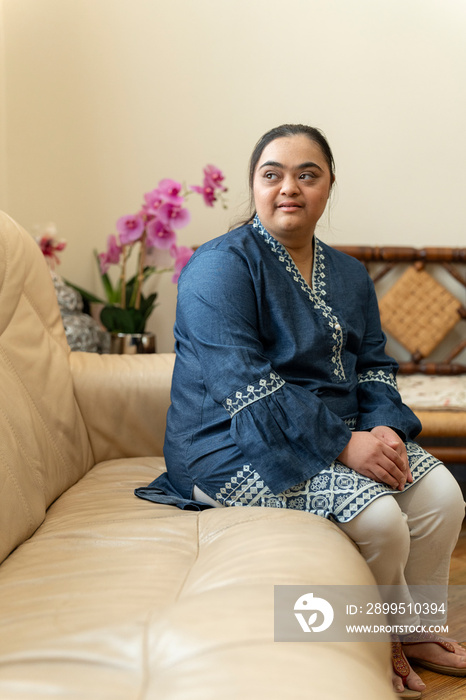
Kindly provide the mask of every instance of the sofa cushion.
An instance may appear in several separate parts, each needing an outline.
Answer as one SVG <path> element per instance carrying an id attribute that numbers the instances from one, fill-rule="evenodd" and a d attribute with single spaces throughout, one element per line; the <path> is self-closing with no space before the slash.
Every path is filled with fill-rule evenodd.
<path id="1" fill-rule="evenodd" d="M 397 380 L 399 390 L 405 403 L 414 411 L 461 411 L 466 412 L 466 374 L 453 376 L 428 375 L 417 373 L 412 375 L 398 375 Z"/>
<path id="2" fill-rule="evenodd" d="M 69 351 L 50 274 L 42 254 L 31 236 L 4 214 L 0 213 L 0 485 L 0 561 L 35 531 L 43 520 L 48 506 L 91 467 L 94 462 L 86 429 L 74 396 L 69 364 Z"/>
<path id="3" fill-rule="evenodd" d="M 153 480 L 164 468 L 162 458 L 144 457 L 99 463 L 51 507 L 41 528 L 3 563 L 0 578 L 0 602 L 2 629 L 0 640 L 0 696 L 20 700 L 60 697 L 92 698 L 96 700 L 127 700 L 145 697 L 203 700 L 271 697 L 278 698 L 338 697 L 353 700 L 368 696 L 388 700 L 393 697 L 386 676 L 388 669 L 388 645 L 370 643 L 274 643 L 274 584 L 374 584 L 369 569 L 351 541 L 330 521 L 302 512 L 269 508 L 233 508 L 191 512 L 138 500 L 132 490 Z"/>

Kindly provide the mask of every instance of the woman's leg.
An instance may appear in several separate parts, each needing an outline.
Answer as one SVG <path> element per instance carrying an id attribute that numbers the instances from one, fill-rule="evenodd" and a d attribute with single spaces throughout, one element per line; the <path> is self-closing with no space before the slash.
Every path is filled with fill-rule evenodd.
<path id="1" fill-rule="evenodd" d="M 384 495 L 373 501 L 368 506 L 349 522 L 337 524 L 358 546 L 362 555 L 368 564 L 378 584 L 390 586 L 399 585 L 406 585 L 404 572 L 410 555 L 410 535 L 407 516 L 401 510 L 395 497 L 391 495 Z"/>
<path id="2" fill-rule="evenodd" d="M 362 555 L 368 564 L 378 585 L 394 586 L 406 598 L 402 599 L 397 595 L 397 602 L 413 603 L 406 584 L 404 572 L 410 554 L 410 536 L 407 516 L 401 510 L 395 496 L 389 495 L 384 495 L 375 500 L 348 523 L 336 523 L 358 546 Z M 406 669 L 403 670 L 404 680 L 393 670 L 392 675 L 394 691 L 402 694 L 406 686 L 408 690 L 404 694 L 414 691 L 422 692 L 426 686 L 417 674 L 406 664 Z M 419 624 L 419 619 L 413 618 L 409 624 Z M 396 625 L 399 620 L 393 619 L 389 622 Z M 396 602 L 388 599 L 383 602 Z"/>
<path id="3" fill-rule="evenodd" d="M 410 533 L 410 551 L 405 570 L 405 577 L 408 585 L 433 585 L 448 586 L 450 561 L 452 553 L 458 539 L 465 513 L 465 506 L 460 486 L 445 466 L 439 465 L 426 474 L 423 478 L 407 491 L 396 496 L 401 511 L 406 514 Z"/>
<path id="4" fill-rule="evenodd" d="M 464 503 L 460 489 L 455 479 L 443 465 L 438 465 L 404 493 L 380 496 L 351 521 L 337 524 L 357 545 L 372 571 L 378 584 L 387 586 L 426 585 L 447 586 L 451 554 L 456 544 L 464 516 Z M 407 624 L 415 624 L 414 619 Z"/>
<path id="5" fill-rule="evenodd" d="M 456 544 L 464 517 L 464 502 L 460 488 L 451 473 L 443 466 L 438 466 L 421 479 L 414 487 L 397 497 L 401 509 L 407 513 L 411 536 L 410 554 L 404 575 L 409 586 L 435 585 L 445 589 L 445 604 L 446 600 L 451 555 Z M 449 672 L 448 667 L 454 669 L 466 669 L 466 650 L 454 643 L 454 654 L 434 643 L 424 642 L 415 644 L 403 643 L 403 650 L 408 658 L 435 663 L 446 667 L 445 673 Z M 442 624 L 442 621 L 422 618 L 424 624 Z"/>
<path id="6" fill-rule="evenodd" d="M 464 502 L 458 484 L 445 467 L 438 466 L 405 492 L 392 496 L 383 496 L 373 502 L 350 522 L 337 524 L 358 546 L 372 571 L 378 584 L 401 586 L 400 592 L 409 596 L 407 585 L 433 584 L 447 586 L 451 553 L 456 543 L 464 516 Z M 464 651 L 457 646 L 455 655 L 435 644 L 425 643 L 404 647 L 407 655 L 459 668 L 466 666 Z M 406 681 L 409 688 L 423 690 L 423 684 L 412 669 Z M 419 620 L 404 618 L 403 624 L 419 624 Z M 401 691 L 401 679 L 397 678 L 394 682 L 396 690 Z"/>

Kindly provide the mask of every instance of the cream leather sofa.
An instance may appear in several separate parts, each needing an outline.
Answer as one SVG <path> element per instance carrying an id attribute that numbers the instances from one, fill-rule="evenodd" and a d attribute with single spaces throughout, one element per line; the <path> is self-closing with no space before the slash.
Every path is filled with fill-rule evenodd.
<path id="1" fill-rule="evenodd" d="M 4 214 L 0 214 L 0 644 L 0 700 L 71 699 L 145 700 L 351 699 L 393 699 L 388 678 L 389 649 L 386 643 L 274 643 L 273 584 L 373 584 L 367 565 L 349 540 L 331 522 L 298 512 L 255 508 L 213 509 L 190 513 L 140 500 L 133 495 L 134 488 L 151 482 L 164 468 L 162 445 L 173 359 L 173 355 L 124 356 L 69 353 L 50 275 L 34 240 Z"/>

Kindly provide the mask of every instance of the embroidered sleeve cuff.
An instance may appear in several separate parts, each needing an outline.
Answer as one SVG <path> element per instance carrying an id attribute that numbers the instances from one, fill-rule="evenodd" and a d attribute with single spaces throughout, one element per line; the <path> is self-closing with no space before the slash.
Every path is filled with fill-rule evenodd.
<path id="1" fill-rule="evenodd" d="M 391 387 L 395 390 L 398 391 L 396 380 L 394 373 L 390 371 L 381 369 L 379 370 L 368 370 L 362 373 L 358 374 L 358 384 L 362 384 L 368 382 L 380 382 L 385 384 Z"/>
<path id="2" fill-rule="evenodd" d="M 237 413 L 247 406 L 273 393 L 286 383 L 277 373 L 272 372 L 255 382 L 250 384 L 231 394 L 221 403 L 229 414 L 231 418 Z"/>

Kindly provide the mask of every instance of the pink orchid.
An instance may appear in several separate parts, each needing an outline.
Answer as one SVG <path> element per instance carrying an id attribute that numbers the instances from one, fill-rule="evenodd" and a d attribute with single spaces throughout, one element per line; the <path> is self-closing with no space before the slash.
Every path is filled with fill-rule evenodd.
<path id="1" fill-rule="evenodd" d="M 172 203 L 172 204 L 179 205 L 183 204 L 184 198 L 179 195 L 182 188 L 181 184 L 171 179 L 166 178 L 161 180 L 158 185 L 158 190 L 163 199 Z"/>
<path id="2" fill-rule="evenodd" d="M 215 189 L 219 189 L 222 191 L 226 191 L 226 188 L 222 184 L 223 180 L 225 179 L 222 171 L 213 165 L 207 165 L 203 171 L 205 176 L 204 181 L 204 186 L 209 186 Z"/>
<path id="3" fill-rule="evenodd" d="M 147 235 L 147 246 L 159 248 L 169 248 L 176 243 L 176 233 L 159 219 L 155 218 L 147 223 L 146 229 Z"/>
<path id="4" fill-rule="evenodd" d="M 116 237 L 114 235 L 110 235 L 107 239 L 107 251 L 98 255 L 100 267 L 102 274 L 105 274 L 108 270 L 111 264 L 118 264 L 120 260 L 121 251 L 121 247 L 118 245 Z"/>
<path id="5" fill-rule="evenodd" d="M 165 202 L 160 208 L 158 212 L 158 217 L 162 223 L 169 227 L 171 226 L 175 228 L 181 228 L 187 225 L 190 220 L 190 214 L 188 210 L 176 205 L 171 202 Z"/>
<path id="6" fill-rule="evenodd" d="M 116 227 L 120 235 L 120 241 L 122 245 L 127 245 L 133 243 L 141 238 L 144 230 L 144 220 L 140 214 L 130 215 L 121 217 L 117 220 Z"/>
<path id="7" fill-rule="evenodd" d="M 205 204 L 208 206 L 214 207 L 213 206 L 216 199 L 214 188 L 209 185 L 202 186 L 191 186 L 190 189 L 195 192 L 202 194 Z"/>
<path id="8" fill-rule="evenodd" d="M 110 267 L 110 263 L 107 257 L 107 253 L 99 253 L 98 256 L 100 271 L 102 275 L 105 275 L 108 271 Z"/>
<path id="9" fill-rule="evenodd" d="M 187 190 L 177 181 L 167 178 L 160 180 L 156 188 L 144 194 L 143 204 L 139 212 L 119 218 L 115 226 L 119 236 L 109 236 L 106 251 L 97 256 L 107 302 L 101 317 L 109 332 L 126 331 L 130 327 L 142 332 L 155 304 L 155 292 L 144 297 L 143 286 L 151 275 L 173 269 L 172 281 L 176 284 L 181 272 L 193 253 L 192 249 L 186 246 L 177 246 L 177 230 L 190 222 L 190 213 L 185 207 L 185 200 L 192 191 L 202 194 L 205 204 L 212 207 L 218 196 L 224 206 L 222 194 L 226 189 L 223 184 L 224 174 L 213 165 L 207 165 L 203 172 L 204 176 L 202 186 L 192 186 Z M 115 283 L 107 272 L 112 264 L 118 265 L 120 269 Z M 137 252 L 137 269 L 134 275 L 134 264 L 126 265 L 133 250 Z M 116 306 L 123 314 L 107 311 Z"/>
<path id="10" fill-rule="evenodd" d="M 121 246 L 119 246 L 115 235 L 109 235 L 107 239 L 107 256 L 110 263 L 114 264 L 118 264 L 120 259 L 121 251 Z"/>
<path id="11" fill-rule="evenodd" d="M 145 194 L 144 193 L 145 205 L 143 205 L 143 210 L 148 213 L 152 215 L 156 215 L 161 205 L 163 204 L 164 200 L 159 190 L 157 188 Z"/>
<path id="12" fill-rule="evenodd" d="M 194 252 L 191 248 L 184 246 L 176 247 L 178 246 L 173 246 L 171 250 L 172 255 L 175 257 L 174 269 L 174 273 L 172 277 L 172 282 L 176 284 L 178 281 L 181 272 L 184 267 L 187 263 Z"/>

